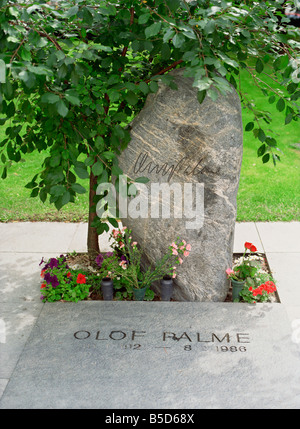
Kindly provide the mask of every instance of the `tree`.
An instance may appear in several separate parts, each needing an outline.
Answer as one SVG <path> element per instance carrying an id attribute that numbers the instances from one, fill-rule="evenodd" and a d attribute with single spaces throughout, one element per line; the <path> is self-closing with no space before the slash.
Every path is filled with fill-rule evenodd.
<path id="1" fill-rule="evenodd" d="M 176 67 L 184 67 L 186 76 L 193 77 L 200 104 L 206 96 L 216 100 L 219 94 L 225 94 L 234 87 L 240 94 L 242 103 L 253 112 L 253 120 L 245 125 L 245 130 L 253 132 L 259 143 L 258 154 L 264 163 L 272 159 L 274 163 L 279 159 L 276 139 L 267 128 L 273 119 L 267 111 L 258 110 L 242 91 L 239 78 L 241 68 L 247 70 L 268 101 L 276 104 L 277 109 L 284 115 L 286 124 L 299 118 L 299 35 L 294 27 L 285 25 L 288 21 L 283 11 L 277 9 L 280 4 L 293 5 L 293 1 L 236 1 L 126 0 L 78 0 L 42 3 L 42 1 L 18 2 L 0 0 L 0 102 L 1 124 L 6 126 L 6 137 L 0 144 L 3 180 L 12 162 L 19 162 L 24 154 L 37 150 L 45 153 L 44 164 L 25 187 L 31 189 L 31 197 L 38 197 L 44 202 L 47 198 L 59 209 L 64 205 L 75 201 L 76 195 L 87 191 L 77 182 L 78 178 L 89 178 L 89 212 L 88 252 L 99 252 L 98 235 L 108 229 L 108 224 L 96 216 L 96 205 L 101 196 L 96 195 L 96 187 L 115 178 L 118 188 L 118 177 L 122 172 L 118 165 L 118 156 L 130 140 L 129 122 L 142 109 L 147 94 L 157 91 L 160 80 L 175 90 L 176 86 L 168 72 Z M 274 79 L 277 85 L 276 91 L 268 85 L 266 77 Z M 116 226 L 116 219 L 108 218 L 109 222 Z"/>

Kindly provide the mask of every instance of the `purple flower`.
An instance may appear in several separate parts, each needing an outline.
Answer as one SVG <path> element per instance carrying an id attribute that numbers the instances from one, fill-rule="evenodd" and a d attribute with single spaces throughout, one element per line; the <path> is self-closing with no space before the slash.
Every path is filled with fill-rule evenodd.
<path id="1" fill-rule="evenodd" d="M 127 265 L 128 262 L 125 256 L 123 255 L 121 255 L 120 260 L 121 261 L 125 261 Z"/>
<path id="2" fill-rule="evenodd" d="M 51 276 L 51 274 L 50 273 L 46 273 L 44 277 L 44 279 L 47 283 L 52 285 L 53 288 L 56 288 L 59 284 L 59 283 L 58 279 L 56 275 Z"/>
<path id="3" fill-rule="evenodd" d="M 96 257 L 95 261 L 99 267 L 101 267 L 103 262 L 104 257 L 102 256 L 104 255 L 100 254 Z"/>
<path id="4" fill-rule="evenodd" d="M 112 252 L 106 252 L 105 256 L 107 257 L 111 257 L 115 254 Z"/>
<path id="5" fill-rule="evenodd" d="M 48 267 L 52 269 L 58 266 L 58 262 L 56 258 L 51 258 L 49 262 Z"/>

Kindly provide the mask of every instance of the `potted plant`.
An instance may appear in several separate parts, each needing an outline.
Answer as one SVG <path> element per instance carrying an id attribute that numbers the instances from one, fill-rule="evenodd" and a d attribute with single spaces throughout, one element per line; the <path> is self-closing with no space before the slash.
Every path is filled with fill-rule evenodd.
<path id="1" fill-rule="evenodd" d="M 231 282 L 232 288 L 232 298 L 234 302 L 240 300 L 240 294 L 244 287 L 246 282 L 247 278 L 252 278 L 257 271 L 258 267 L 254 264 L 247 258 L 245 258 L 247 252 L 249 249 L 250 254 L 257 251 L 257 248 L 253 244 L 249 242 L 245 242 L 244 247 L 244 251 L 243 255 L 241 259 L 237 265 L 233 266 L 233 268 L 227 268 L 226 273 Z"/>
<path id="2" fill-rule="evenodd" d="M 103 259 L 101 266 L 101 272 L 104 277 L 123 277 L 127 283 L 131 285 L 135 300 L 143 300 L 145 296 L 146 291 L 150 289 L 151 284 L 167 275 L 173 278 L 176 277 L 176 264 L 183 264 L 183 257 L 188 257 L 191 246 L 179 238 L 170 245 L 166 253 L 154 266 L 150 265 L 147 269 L 143 270 L 141 265 L 142 251 L 139 247 L 137 242 L 133 240 L 131 231 L 124 227 L 121 229 L 114 229 L 111 234 L 113 253 L 108 257 Z"/>
<path id="3" fill-rule="evenodd" d="M 233 268 L 228 268 L 226 271 L 228 277 L 231 281 L 232 287 L 232 298 L 234 302 L 242 300 L 250 303 L 263 302 L 269 300 L 271 294 L 276 291 L 276 287 L 270 274 L 262 268 L 262 263 L 263 259 L 262 257 L 252 254 L 257 251 L 256 247 L 250 242 L 245 242 L 244 247 L 244 254 L 234 262 Z M 248 256 L 246 254 L 249 249 Z"/>

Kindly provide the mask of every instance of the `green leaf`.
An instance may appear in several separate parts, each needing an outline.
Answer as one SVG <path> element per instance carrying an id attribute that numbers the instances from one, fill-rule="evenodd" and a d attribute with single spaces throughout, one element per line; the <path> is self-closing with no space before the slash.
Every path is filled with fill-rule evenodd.
<path id="1" fill-rule="evenodd" d="M 134 105 L 138 103 L 139 99 L 137 95 L 133 92 L 132 91 L 128 91 L 125 95 L 126 102 L 127 101 L 130 105 Z"/>
<path id="2" fill-rule="evenodd" d="M 256 64 L 255 68 L 258 73 L 261 73 L 263 71 L 264 67 L 264 65 L 261 59 L 259 57 L 256 62 Z"/>
<path id="3" fill-rule="evenodd" d="M 69 111 L 67 107 L 62 99 L 60 99 L 56 104 L 57 112 L 63 117 L 65 117 L 68 113 Z"/>
<path id="4" fill-rule="evenodd" d="M 206 94 L 206 90 L 201 90 L 203 91 L 198 91 L 197 93 L 197 97 L 199 104 L 202 104 L 203 100 L 204 101 Z"/>
<path id="5" fill-rule="evenodd" d="M 287 88 L 288 93 L 291 94 L 295 92 L 298 87 L 298 84 L 294 82 L 293 82 L 289 84 Z"/>
<path id="6" fill-rule="evenodd" d="M 266 153 L 262 158 L 263 163 L 267 163 L 268 162 L 270 158 L 270 154 L 268 153 Z"/>
<path id="7" fill-rule="evenodd" d="M 75 172 L 79 178 L 84 179 L 85 179 L 89 178 L 89 174 L 87 170 L 85 165 L 83 163 L 74 167 Z"/>
<path id="8" fill-rule="evenodd" d="M 5 179 L 7 176 L 7 169 L 6 165 L 3 169 L 3 171 L 1 177 L 3 179 Z"/>
<path id="9" fill-rule="evenodd" d="M 257 138 L 258 136 L 258 138 L 262 143 L 266 140 L 266 136 L 264 132 L 261 128 L 259 128 Z"/>
<path id="10" fill-rule="evenodd" d="M 60 99 L 61 98 L 57 95 L 53 93 L 47 92 L 49 93 L 44 93 L 41 97 L 41 102 L 46 103 L 53 104 L 59 101 Z"/>
<path id="11" fill-rule="evenodd" d="M 61 156 L 58 152 L 58 154 L 56 154 L 52 156 L 51 157 L 50 162 L 50 166 L 53 167 L 58 167 L 56 166 L 60 165 L 61 160 Z"/>
<path id="12" fill-rule="evenodd" d="M 175 48 L 179 48 L 183 45 L 185 41 L 185 37 L 180 33 L 176 33 L 178 34 L 175 34 L 172 40 L 173 44 Z"/>
<path id="13" fill-rule="evenodd" d="M 280 98 L 276 104 L 276 107 L 279 112 L 283 111 L 285 107 L 285 102 L 283 98 Z"/>
<path id="14" fill-rule="evenodd" d="M 99 159 L 92 167 L 92 173 L 96 176 L 100 176 L 98 175 L 102 174 L 103 170 L 103 165 L 101 161 Z"/>
<path id="15" fill-rule="evenodd" d="M 142 81 L 141 81 L 138 86 L 139 90 L 141 91 L 146 95 L 148 94 L 149 90 L 147 83 L 146 83 Z"/>
<path id="16" fill-rule="evenodd" d="M 152 93 L 153 91 L 153 93 L 157 92 L 157 91 L 159 87 L 158 88 L 158 83 L 155 81 L 151 81 L 149 85 L 149 87 Z"/>
<path id="17" fill-rule="evenodd" d="M 149 14 L 148 12 L 144 14 L 139 16 L 138 21 L 138 23 L 142 25 L 143 24 L 147 23 L 151 15 L 150 16 L 150 12 Z"/>
<path id="18" fill-rule="evenodd" d="M 34 188 L 31 193 L 30 196 L 31 197 L 33 198 L 37 196 L 39 192 L 39 188 L 37 187 L 38 188 Z"/>
<path id="19" fill-rule="evenodd" d="M 115 156 L 116 155 L 112 152 L 108 151 L 104 151 L 102 154 L 103 157 L 109 160 L 112 160 Z"/>
<path id="20" fill-rule="evenodd" d="M 81 185 L 77 183 L 73 183 L 71 186 L 71 189 L 75 192 L 79 194 L 82 194 L 87 192 L 85 188 Z"/>
<path id="21" fill-rule="evenodd" d="M 77 97 L 66 93 L 65 96 L 65 97 L 67 100 L 68 101 L 72 104 L 78 106 L 80 106 L 80 99 Z"/>
<path id="22" fill-rule="evenodd" d="M 158 34 L 161 28 L 161 22 L 156 22 L 154 23 L 145 29 L 145 34 L 146 38 L 149 38 Z"/>
<path id="23" fill-rule="evenodd" d="M 294 114 L 290 113 L 286 116 L 285 121 L 285 125 L 289 124 L 292 120 L 293 119 L 293 115 Z"/>
<path id="24" fill-rule="evenodd" d="M 6 67 L 5 63 L 1 58 L 0 61 L 0 83 L 5 83 L 6 81 Z"/>
<path id="25" fill-rule="evenodd" d="M 62 206 L 68 204 L 70 202 L 71 196 L 70 192 L 68 190 L 62 195 L 61 202 Z"/>
<path id="26" fill-rule="evenodd" d="M 266 145 L 264 144 L 263 144 L 258 148 L 257 152 L 257 156 L 259 157 L 264 155 L 262 154 L 264 154 L 266 149 Z"/>
<path id="27" fill-rule="evenodd" d="M 270 137 L 267 137 L 266 140 L 266 144 L 267 142 L 268 146 L 272 147 L 276 147 L 277 145 L 277 143 L 275 139 Z"/>
<path id="28" fill-rule="evenodd" d="M 254 123 L 252 122 L 248 122 L 250 123 L 247 123 L 245 127 L 245 131 L 251 131 L 254 127 Z"/>
<path id="29" fill-rule="evenodd" d="M 76 5 L 72 7 L 67 11 L 67 12 L 65 16 L 68 17 L 76 16 L 78 12 L 79 9 L 77 5 Z"/>
<path id="30" fill-rule="evenodd" d="M 140 178 L 136 178 L 135 181 L 137 183 L 144 183 L 144 184 L 149 182 L 149 178 L 145 177 L 138 177 Z"/>

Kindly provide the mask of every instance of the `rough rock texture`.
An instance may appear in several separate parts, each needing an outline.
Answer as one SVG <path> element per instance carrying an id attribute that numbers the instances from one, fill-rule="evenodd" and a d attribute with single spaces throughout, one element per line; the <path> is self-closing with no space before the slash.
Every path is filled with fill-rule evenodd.
<path id="1" fill-rule="evenodd" d="M 226 268 L 231 267 L 236 213 L 236 201 L 242 157 L 242 136 L 243 132 L 239 97 L 234 90 L 226 96 L 220 96 L 215 103 L 207 97 L 201 105 L 197 102 L 197 89 L 192 87 L 193 80 L 183 76 L 183 70 L 175 70 L 172 74 L 178 87 L 177 91 L 161 84 L 157 93 L 149 95 L 143 109 L 131 125 L 131 142 L 119 158 L 119 164 L 125 174 L 132 178 L 147 176 L 150 180 L 141 192 L 149 201 L 148 216 L 144 218 L 132 218 L 129 214 L 122 219 L 124 225 L 132 229 L 133 235 L 145 252 L 144 264 L 158 259 L 167 251 L 168 245 L 178 237 L 191 244 L 192 248 L 190 254 L 178 268 L 175 283 L 174 298 L 179 300 L 196 301 L 224 301 L 229 287 L 225 272 Z M 155 198 L 150 191 L 154 183 L 174 185 L 179 189 L 170 204 L 165 197 Z M 181 205 L 179 194 L 183 195 L 183 202 L 188 201 L 187 189 L 184 184 L 192 187 L 194 206 L 189 210 Z M 170 215 L 156 217 L 158 205 L 161 200 L 170 211 Z M 191 215 L 197 208 L 198 226 L 191 228 L 188 223 L 197 219 Z M 130 203 L 136 206 L 136 211 L 142 207 L 137 205 L 138 199 Z M 203 225 L 199 224 L 200 214 L 204 215 Z M 204 205 L 201 199 L 201 189 L 204 190 Z"/>

